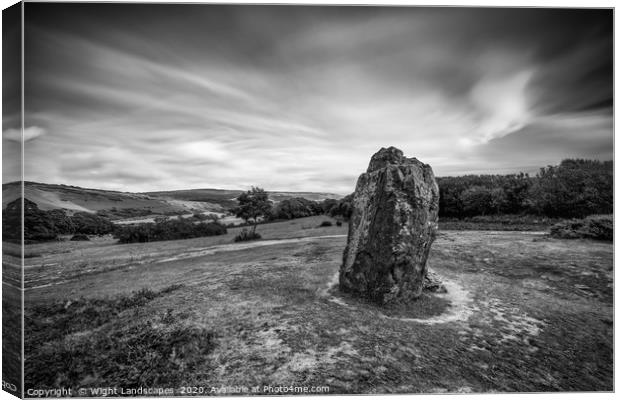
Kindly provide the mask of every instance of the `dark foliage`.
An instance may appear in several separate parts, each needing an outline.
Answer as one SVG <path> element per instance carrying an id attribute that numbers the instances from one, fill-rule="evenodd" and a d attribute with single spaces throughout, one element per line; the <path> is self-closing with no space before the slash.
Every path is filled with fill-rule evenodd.
<path id="1" fill-rule="evenodd" d="M 83 212 L 76 213 L 70 217 L 62 210 L 42 210 L 32 201 L 24 198 L 24 239 L 26 243 L 57 239 L 57 235 L 70 234 L 99 235 L 111 233 L 115 226 L 107 219 L 97 215 Z M 2 234 L 5 241 L 20 242 L 21 218 L 21 198 L 9 203 L 2 213 L 4 220 L 2 227 Z"/>
<path id="2" fill-rule="evenodd" d="M 342 221 L 338 220 L 337 222 L 336 220 L 336 225 L 340 227 L 341 225 L 342 227 Z"/>
<path id="3" fill-rule="evenodd" d="M 543 216 L 514 214 L 503 214 L 499 215 L 489 215 L 459 218 L 441 218 L 439 221 L 439 230 L 474 230 L 511 231 L 544 231 L 549 229 L 552 225 L 561 221 L 559 218 L 551 218 Z"/>
<path id="4" fill-rule="evenodd" d="M 73 217 L 67 216 L 64 210 L 54 209 L 45 212 L 51 220 L 55 230 L 59 234 L 69 234 L 78 232 L 81 233 L 88 233 L 86 232 L 80 232 L 77 228 L 75 223 Z M 104 222 L 98 222 L 101 224 L 105 224 L 109 229 L 112 225 L 106 219 L 102 217 L 97 217 L 106 221 Z M 110 229 L 106 234 L 111 232 Z"/>
<path id="5" fill-rule="evenodd" d="M 331 209 L 335 207 L 339 204 L 340 201 L 335 199 L 326 199 L 319 203 L 321 204 L 320 205 L 322 210 L 322 214 L 324 214 L 329 215 Z"/>
<path id="6" fill-rule="evenodd" d="M 518 174 L 514 175 L 468 175 L 457 177 L 436 178 L 440 190 L 439 217 L 453 217 L 462 218 L 478 215 L 501 214 L 514 214 L 524 212 L 524 201 L 527 195 L 527 191 L 534 180 L 526 174 Z"/>
<path id="7" fill-rule="evenodd" d="M 2 227 L 3 240 L 16 243 L 21 243 L 21 233 L 22 229 L 21 212 L 22 208 L 21 203 L 21 197 L 12 202 L 8 203 L 6 208 L 2 212 L 2 216 L 3 220 Z"/>
<path id="8" fill-rule="evenodd" d="M 36 241 L 54 240 L 59 232 L 54 225 L 54 218 L 50 218 L 48 213 L 39 209 L 36 203 L 24 198 L 24 220 L 23 224 L 24 230 L 24 238 L 25 242 Z M 10 212 L 15 213 L 21 211 L 21 204 L 18 203 L 17 206 L 11 207 Z M 22 199 L 17 199 L 13 204 L 20 201 Z M 9 212 L 9 208 L 7 205 L 7 213 Z"/>
<path id="9" fill-rule="evenodd" d="M 550 231 L 550 235 L 557 238 L 570 239 L 586 238 L 607 241 L 613 241 L 613 215 L 594 215 L 583 219 L 575 219 L 559 223 L 551 227 Z"/>
<path id="10" fill-rule="evenodd" d="M 296 197 L 282 201 L 276 204 L 271 212 L 272 219 L 289 219 L 300 218 L 323 214 L 323 209 L 320 203 L 303 198 Z"/>
<path id="11" fill-rule="evenodd" d="M 331 227 L 333 225 L 331 221 L 322 221 L 320 225 L 318 226 L 321 227 Z"/>
<path id="12" fill-rule="evenodd" d="M 574 160 L 565 160 L 558 166 L 550 166 L 541 170 L 530 190 L 527 202 L 529 207 L 538 213 L 550 216 L 571 217 L 581 218 L 594 214 L 608 214 L 613 212 L 613 165 L 611 161 L 604 162 L 576 159 Z"/>
<path id="13" fill-rule="evenodd" d="M 240 218 L 244 219 L 246 223 L 252 222 L 253 225 L 252 232 L 255 232 L 258 223 L 260 218 L 266 219 L 270 219 L 271 215 L 272 202 L 268 198 L 268 194 L 261 188 L 253 187 L 248 191 L 243 193 L 237 197 L 238 205 L 230 210 L 231 212 Z"/>
<path id="14" fill-rule="evenodd" d="M 349 219 L 352 213 L 353 209 L 352 205 L 353 199 L 353 193 L 352 193 L 339 200 L 335 204 L 333 199 L 328 199 L 323 202 L 324 213 L 330 216 L 335 217 L 341 217 L 345 220 Z"/>
<path id="15" fill-rule="evenodd" d="M 115 237 L 119 239 L 119 243 L 151 242 L 156 241 L 186 239 L 200 237 L 222 235 L 227 233 L 226 227 L 218 223 L 211 222 L 207 223 L 195 223 L 190 219 L 177 218 L 173 219 L 165 219 L 161 218 L 152 223 L 118 226 L 114 233 Z"/>
<path id="16" fill-rule="evenodd" d="M 87 235 L 83 234 L 75 234 L 77 235 L 73 235 L 70 240 L 73 241 L 89 241 L 90 239 Z"/>
<path id="17" fill-rule="evenodd" d="M 104 210 L 98 210 L 97 213 L 99 216 L 110 219 L 118 219 L 138 217 L 148 216 L 153 214 L 153 211 L 147 208 L 121 208 L 114 207 Z"/>
<path id="18" fill-rule="evenodd" d="M 73 232 L 62 232 L 65 233 L 77 233 L 97 235 L 112 233 L 114 229 L 114 225 L 107 219 L 98 215 L 84 212 L 76 212 L 71 218 L 74 228 Z"/>
<path id="19" fill-rule="evenodd" d="M 498 175 L 469 175 L 457 177 L 437 178 L 440 194 L 440 205 L 439 214 L 440 218 L 463 218 L 476 216 L 510 214 L 532 214 L 550 217 L 579 218 L 592 214 L 613 213 L 613 163 L 609 161 L 603 162 L 591 160 L 567 159 L 559 165 L 542 168 L 534 178 L 526 174 Z"/>
<path id="20" fill-rule="evenodd" d="M 198 221 L 204 221 L 210 219 L 207 215 L 200 213 L 194 213 L 192 216 L 192 218 Z"/>
<path id="21" fill-rule="evenodd" d="M 25 197 L 24 202 L 24 239 L 26 243 L 40 241 L 55 240 L 59 234 L 105 234 L 113 232 L 113 224 L 107 219 L 97 215 L 82 212 L 76 213 L 72 216 L 67 216 L 63 210 L 40 210 L 36 204 Z M 3 239 L 14 242 L 20 242 L 21 214 L 21 197 L 7 205 L 3 212 Z"/>
<path id="22" fill-rule="evenodd" d="M 242 229 L 242 230 L 234 239 L 235 242 L 247 241 L 256 240 L 261 238 L 261 235 L 253 231 L 249 231 L 246 229 Z"/>

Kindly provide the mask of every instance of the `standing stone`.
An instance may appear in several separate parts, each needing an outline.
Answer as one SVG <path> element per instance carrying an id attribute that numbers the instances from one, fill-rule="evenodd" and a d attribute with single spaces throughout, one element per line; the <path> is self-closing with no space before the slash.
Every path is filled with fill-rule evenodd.
<path id="1" fill-rule="evenodd" d="M 349 225 L 347 244 L 339 276 L 340 290 L 355 293 L 380 304 L 413 300 L 421 295 L 427 270 L 426 261 L 437 230 L 439 190 L 430 166 L 412 158 L 405 157 L 400 149 L 383 148 L 373 155 L 366 173 L 359 177 L 353 199 L 353 210 Z"/>

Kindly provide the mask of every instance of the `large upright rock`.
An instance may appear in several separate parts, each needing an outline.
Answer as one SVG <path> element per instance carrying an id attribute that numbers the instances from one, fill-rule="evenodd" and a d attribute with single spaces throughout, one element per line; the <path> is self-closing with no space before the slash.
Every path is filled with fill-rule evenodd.
<path id="1" fill-rule="evenodd" d="M 367 172 L 359 176 L 353 200 L 353 211 L 349 224 L 348 239 L 339 276 L 340 288 L 345 291 L 352 292 L 381 304 L 397 301 L 407 301 L 420 297 L 426 273 L 426 261 L 437 229 L 439 192 L 431 167 L 413 158 L 406 158 L 400 149 L 391 147 L 382 149 L 372 156 Z"/>

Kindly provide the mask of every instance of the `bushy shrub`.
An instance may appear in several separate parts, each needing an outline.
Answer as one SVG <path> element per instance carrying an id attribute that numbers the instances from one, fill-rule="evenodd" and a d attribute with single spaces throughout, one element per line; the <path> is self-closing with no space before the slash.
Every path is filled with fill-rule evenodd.
<path id="1" fill-rule="evenodd" d="M 271 212 L 271 219 L 291 219 L 300 218 L 322 214 L 323 210 L 320 203 L 299 197 L 288 199 L 281 201 L 274 206 Z"/>
<path id="2" fill-rule="evenodd" d="M 209 219 L 207 216 L 207 215 L 200 213 L 194 213 L 191 217 L 198 221 L 203 221 Z"/>
<path id="3" fill-rule="evenodd" d="M 23 232 L 25 242 L 53 240 L 56 238 L 57 234 L 53 221 L 45 211 L 39 209 L 36 204 L 28 199 L 23 199 L 24 208 L 23 219 Z M 18 198 L 12 202 L 8 203 L 6 209 L 3 210 L 3 240 L 21 243 L 22 227 L 22 198 Z"/>
<path id="4" fill-rule="evenodd" d="M 115 237 L 119 239 L 119 243 L 147 242 L 169 240 L 185 239 L 208 236 L 222 235 L 227 233 L 226 227 L 217 223 L 195 223 L 189 219 L 176 218 L 178 219 L 161 220 L 153 223 L 120 226 L 115 229 Z"/>
<path id="5" fill-rule="evenodd" d="M 353 210 L 353 193 L 346 196 L 340 200 L 335 203 L 332 199 L 328 199 L 323 202 L 324 209 L 327 209 L 326 214 L 332 217 L 340 217 L 347 221 L 350 218 Z"/>
<path id="6" fill-rule="evenodd" d="M 324 221 L 318 226 L 321 227 L 331 227 L 333 225 L 331 221 Z"/>
<path id="7" fill-rule="evenodd" d="M 87 235 L 83 234 L 76 234 L 72 236 L 70 240 L 73 241 L 89 241 L 90 239 Z"/>
<path id="8" fill-rule="evenodd" d="M 331 210 L 335 207 L 337 207 L 339 203 L 339 200 L 329 198 L 324 200 L 320 203 L 321 209 L 323 214 L 325 214 L 329 215 Z"/>
<path id="9" fill-rule="evenodd" d="M 134 218 L 147 216 L 154 214 L 150 207 L 140 208 L 121 208 L 113 207 L 109 209 L 99 210 L 95 213 L 98 215 L 109 219 L 113 219 Z"/>
<path id="10" fill-rule="evenodd" d="M 339 227 L 342 226 L 342 221 L 338 221 L 340 220 L 336 221 L 336 225 Z"/>
<path id="11" fill-rule="evenodd" d="M 565 239 L 571 239 L 586 238 L 607 241 L 613 241 L 613 215 L 594 215 L 579 220 L 575 219 L 559 223 L 551 227 L 550 234 L 553 237 Z"/>
<path id="12" fill-rule="evenodd" d="M 243 229 L 234 239 L 235 242 L 247 241 L 256 240 L 261 238 L 261 235 L 255 232 L 247 230 L 248 229 Z"/>
<path id="13" fill-rule="evenodd" d="M 84 212 L 79 212 L 70 217 L 66 215 L 65 211 L 57 209 L 45 211 L 38 208 L 37 204 L 24 197 L 23 203 L 24 207 L 24 241 L 31 242 L 53 240 L 60 234 L 105 234 L 113 232 L 113 224 L 107 219 L 97 215 Z M 8 204 L 3 213 L 3 234 L 4 240 L 19 242 L 21 238 L 21 223 L 22 199 L 19 198 Z"/>
<path id="14" fill-rule="evenodd" d="M 83 212 L 76 212 L 71 218 L 74 228 L 75 233 L 99 235 L 112 233 L 114 229 L 114 225 L 108 219 L 95 214 Z"/>
<path id="15" fill-rule="evenodd" d="M 72 217 L 66 215 L 65 211 L 60 209 L 55 209 L 46 211 L 47 216 L 52 222 L 54 226 L 54 230 L 59 234 L 70 234 L 76 232 L 76 227 Z"/>

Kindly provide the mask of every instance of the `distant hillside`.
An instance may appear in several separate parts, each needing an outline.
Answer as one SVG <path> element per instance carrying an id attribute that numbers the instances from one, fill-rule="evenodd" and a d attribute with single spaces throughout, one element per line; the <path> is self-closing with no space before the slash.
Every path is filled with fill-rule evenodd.
<path id="1" fill-rule="evenodd" d="M 201 189 L 190 189 L 186 190 L 163 191 L 140 193 L 143 195 L 174 200 L 197 202 L 205 202 L 217 204 L 227 209 L 235 205 L 235 198 L 241 194 L 242 190 Z"/>
<path id="2" fill-rule="evenodd" d="M 140 216 L 202 212 L 213 212 L 220 213 L 225 212 L 231 207 L 235 205 L 235 198 L 243 191 L 239 190 L 198 189 L 140 193 L 121 192 L 64 185 L 29 182 L 25 182 L 25 198 L 35 202 L 41 210 L 64 209 L 70 214 L 77 211 L 96 213 L 115 219 L 122 219 Z M 322 200 L 326 198 L 338 198 L 343 197 L 335 194 L 321 193 L 269 192 L 270 197 L 273 201 L 277 202 L 293 197 L 301 197 L 311 200 Z M 18 181 L 2 185 L 2 208 L 21 196 L 21 189 Z"/>
<path id="3" fill-rule="evenodd" d="M 151 192 L 142 193 L 142 194 L 155 197 L 196 202 L 209 202 L 219 204 L 226 208 L 230 208 L 236 204 L 235 199 L 244 191 L 240 190 L 234 190 L 212 189 L 196 189 L 169 191 Z M 339 199 L 344 196 L 331 193 L 297 192 L 283 192 L 273 191 L 268 193 L 271 200 L 275 202 L 279 202 L 285 200 L 295 197 L 299 197 L 315 201 L 321 201 L 328 198 Z"/>
<path id="4" fill-rule="evenodd" d="M 104 211 L 132 210 L 129 214 L 139 210 L 143 215 L 147 213 L 158 214 L 164 214 L 184 211 L 185 207 L 170 203 L 162 199 L 142 194 L 111 191 L 78 187 L 74 186 L 26 182 L 24 192 L 26 198 L 36 203 L 41 210 L 64 209 L 71 213 L 81 211 L 94 213 Z M 19 181 L 7 184 L 3 184 L 2 205 L 4 209 L 9 202 L 21 197 Z"/>

